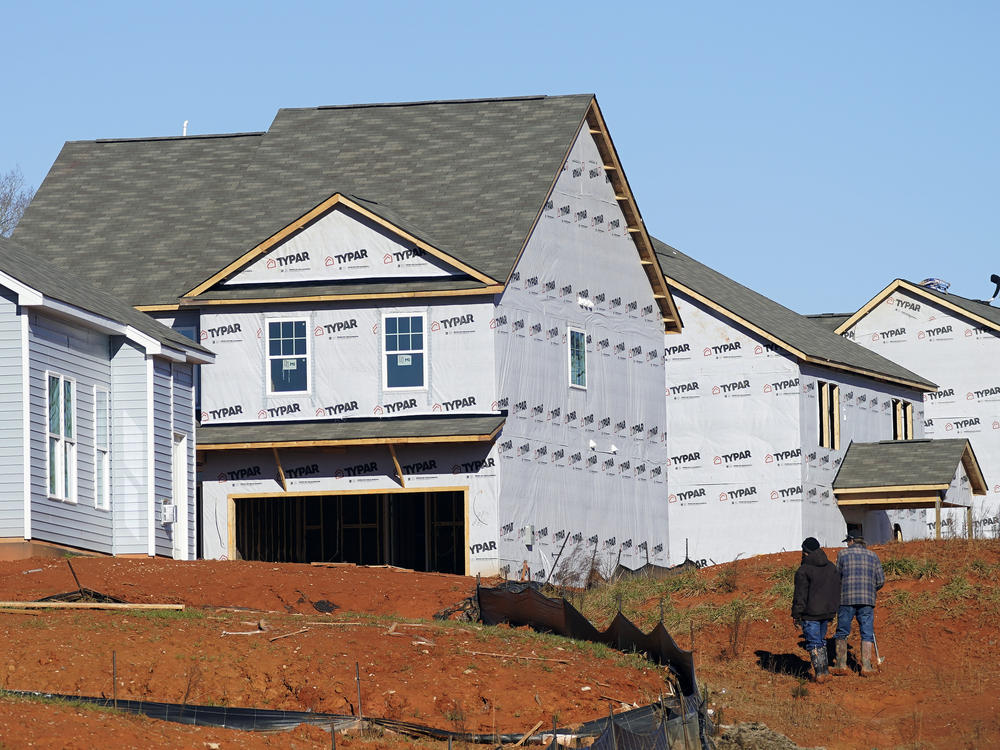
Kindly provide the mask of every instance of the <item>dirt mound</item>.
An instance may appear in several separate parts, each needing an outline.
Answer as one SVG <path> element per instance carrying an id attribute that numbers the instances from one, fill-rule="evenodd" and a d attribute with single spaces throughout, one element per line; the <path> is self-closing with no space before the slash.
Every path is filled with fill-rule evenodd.
<path id="1" fill-rule="evenodd" d="M 805 748 L 801 748 L 785 736 L 770 729 L 764 724 L 757 722 L 741 724 L 725 729 L 719 737 L 715 740 L 716 750 L 810 750 Z M 812 750 L 823 750 L 823 748 L 813 748 Z"/>

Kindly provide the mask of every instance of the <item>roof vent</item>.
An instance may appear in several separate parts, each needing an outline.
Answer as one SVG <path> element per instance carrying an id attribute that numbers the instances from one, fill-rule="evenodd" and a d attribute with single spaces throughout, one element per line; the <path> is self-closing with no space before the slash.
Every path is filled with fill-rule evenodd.
<path id="1" fill-rule="evenodd" d="M 996 299 L 1000 293 L 1000 275 L 996 274 L 992 274 L 989 281 L 993 282 L 996 286 L 993 296 L 990 298 L 989 303 Z"/>
<path id="2" fill-rule="evenodd" d="M 927 278 L 920 282 L 919 285 L 920 286 L 941 292 L 947 292 L 950 286 L 950 283 L 938 278 Z"/>

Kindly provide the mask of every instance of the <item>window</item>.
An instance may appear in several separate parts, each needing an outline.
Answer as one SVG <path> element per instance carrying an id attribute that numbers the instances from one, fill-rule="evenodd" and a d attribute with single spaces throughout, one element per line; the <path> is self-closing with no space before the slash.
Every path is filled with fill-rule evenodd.
<path id="1" fill-rule="evenodd" d="M 267 334 L 269 381 L 269 394 L 282 393 L 301 393 L 309 391 L 307 321 L 303 319 L 297 320 L 271 320 L 267 322 Z"/>
<path id="2" fill-rule="evenodd" d="M 913 438 L 913 407 L 912 403 L 899 399 L 892 399 L 893 426 L 893 440 L 909 440 Z"/>
<path id="3" fill-rule="evenodd" d="M 48 389 L 48 493 L 50 497 L 72 502 L 76 502 L 76 481 L 77 477 L 75 419 L 75 382 L 60 375 L 48 373 L 47 377 Z"/>
<path id="4" fill-rule="evenodd" d="M 586 335 L 582 330 L 568 329 L 569 373 L 569 383 L 570 387 L 587 388 L 586 367 Z"/>
<path id="5" fill-rule="evenodd" d="M 386 389 L 416 389 L 425 387 L 426 379 L 426 363 L 424 339 L 424 318 L 422 314 L 411 316 L 393 316 L 384 318 L 385 358 L 384 384 Z"/>
<path id="6" fill-rule="evenodd" d="M 836 450 L 840 449 L 840 434 L 839 421 L 840 417 L 839 400 L 839 386 L 823 381 L 818 381 L 819 399 L 819 445 L 824 448 Z"/>
<path id="7" fill-rule="evenodd" d="M 110 507 L 110 442 L 111 425 L 110 400 L 108 391 L 95 386 L 94 393 L 95 457 L 94 455 L 95 507 L 107 511 Z"/>

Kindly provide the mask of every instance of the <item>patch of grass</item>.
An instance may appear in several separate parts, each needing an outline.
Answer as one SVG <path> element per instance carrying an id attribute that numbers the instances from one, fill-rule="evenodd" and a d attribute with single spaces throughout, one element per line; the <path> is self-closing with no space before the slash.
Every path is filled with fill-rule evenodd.
<path id="1" fill-rule="evenodd" d="M 46 695 L 19 695 L 0 689 L 0 697 L 6 700 L 57 706 L 62 706 L 97 712 L 119 714 L 126 713 L 111 706 L 106 706 L 82 700 L 66 700 Z"/>
<path id="2" fill-rule="evenodd" d="M 978 558 L 969 563 L 969 569 L 972 574 L 985 578 L 995 578 L 1000 570 L 1000 565 L 990 563 Z"/>
<path id="3" fill-rule="evenodd" d="M 940 593 L 941 600 L 946 603 L 954 603 L 971 599 L 975 597 L 975 590 L 964 575 L 958 575 L 943 586 Z"/>
<path id="4" fill-rule="evenodd" d="M 938 562 L 930 559 L 918 560 L 906 557 L 895 557 L 886 559 L 882 563 L 886 577 L 890 579 L 901 579 L 905 578 L 916 579 L 928 578 L 939 575 L 940 569 Z"/>
<path id="5" fill-rule="evenodd" d="M 135 610 L 129 612 L 129 618 L 159 621 L 196 620 L 204 619 L 206 615 L 202 609 L 186 608 L 182 610 Z"/>
<path id="6" fill-rule="evenodd" d="M 890 618 L 897 621 L 919 618 L 935 607 L 938 598 L 928 594 L 916 594 L 906 591 L 894 591 L 886 595 L 882 604 L 889 612 Z"/>
<path id="7" fill-rule="evenodd" d="M 776 583 L 764 593 L 764 596 L 776 599 L 778 604 L 790 605 L 794 594 L 794 582 L 791 580 L 784 580 Z"/>

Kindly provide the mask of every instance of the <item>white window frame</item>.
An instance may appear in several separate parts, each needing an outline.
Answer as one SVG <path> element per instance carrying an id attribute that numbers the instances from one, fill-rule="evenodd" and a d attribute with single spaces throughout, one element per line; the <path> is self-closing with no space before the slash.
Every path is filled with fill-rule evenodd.
<path id="1" fill-rule="evenodd" d="M 587 335 L 585 330 L 571 326 L 567 328 L 567 381 L 570 388 L 582 390 L 587 390 L 588 373 L 587 342 Z M 583 339 L 583 377 L 584 383 L 581 385 L 573 382 L 573 368 L 572 364 L 573 350 L 572 342 L 574 333 L 580 334 Z"/>
<path id="2" fill-rule="evenodd" d="M 76 504 L 78 496 L 78 471 L 77 450 L 79 425 L 78 414 L 78 396 L 75 380 L 56 372 L 45 371 L 46 464 L 46 482 L 47 496 L 51 499 Z M 55 433 L 51 432 L 50 411 L 50 382 L 53 378 L 58 381 L 59 405 L 59 431 Z M 72 403 L 73 433 L 70 437 L 65 435 L 65 392 L 66 384 L 70 384 Z M 55 472 L 56 488 L 52 484 L 54 467 Z M 53 440 L 57 447 L 53 456 Z"/>
<path id="3" fill-rule="evenodd" d="M 110 391 L 106 388 L 95 385 L 93 394 L 94 420 L 94 503 L 96 509 L 107 511 L 111 508 L 110 456 L 112 441 L 112 415 Z M 99 403 L 98 394 L 103 394 L 105 399 L 106 421 L 106 445 L 102 446 L 99 441 L 98 421 L 99 409 Z M 101 474 L 103 469 L 103 481 Z"/>
<path id="4" fill-rule="evenodd" d="M 308 316 L 270 317 L 264 319 L 265 363 L 265 370 L 266 392 L 269 397 L 273 396 L 278 397 L 285 396 L 306 395 L 311 394 L 312 385 L 311 346 L 311 322 Z M 294 355 L 290 357 L 286 355 L 270 355 L 270 323 L 304 322 L 306 331 L 305 336 L 306 349 L 304 355 Z M 278 391 L 272 390 L 271 377 L 271 362 L 275 359 L 295 359 L 305 357 L 306 363 L 306 390 L 294 391 Z"/>
<path id="5" fill-rule="evenodd" d="M 381 354 L 382 386 L 384 391 L 397 392 L 424 392 L 428 390 L 429 346 L 429 334 L 426 311 L 417 312 L 409 311 L 401 311 L 393 312 L 383 311 L 381 321 Z M 423 348 L 419 350 L 415 349 L 390 352 L 393 354 L 411 354 L 418 353 L 423 355 L 422 382 L 422 386 L 403 386 L 389 387 L 388 382 L 388 357 L 390 353 L 386 348 L 386 321 L 390 318 L 404 318 L 412 318 L 420 317 L 422 324 Z"/>

